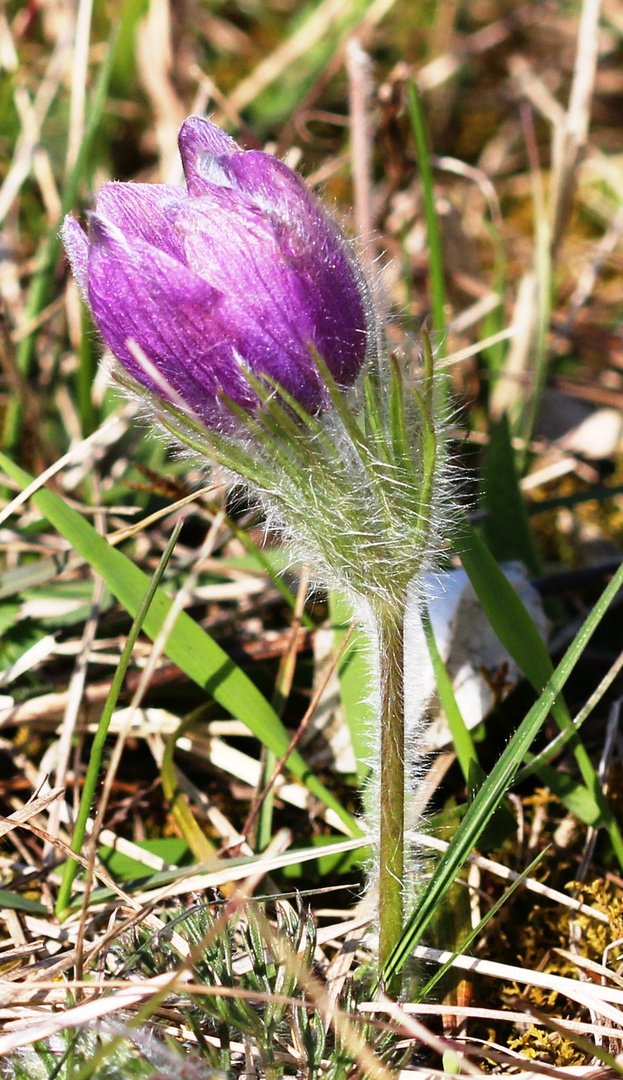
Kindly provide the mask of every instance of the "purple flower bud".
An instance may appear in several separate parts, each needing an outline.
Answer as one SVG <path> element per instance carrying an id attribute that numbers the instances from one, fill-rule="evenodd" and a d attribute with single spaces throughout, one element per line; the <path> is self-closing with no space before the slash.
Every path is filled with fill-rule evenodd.
<path id="1" fill-rule="evenodd" d="M 345 239 L 296 174 L 277 159 L 257 151 L 242 152 L 233 139 L 203 117 L 189 117 L 180 131 L 179 143 L 187 187 L 109 182 L 100 190 L 87 235 L 71 216 L 64 221 L 63 238 L 74 274 L 103 337 L 113 354 L 139 383 L 162 396 L 163 390 L 140 362 L 133 341 L 164 380 L 208 426 L 219 427 L 225 413 L 219 390 L 249 410 L 258 402 L 245 377 L 245 369 L 276 380 L 309 411 L 316 411 L 326 402 L 322 382 L 309 349 L 313 344 L 340 386 L 352 386 L 365 360 L 368 328 L 363 280 Z"/>

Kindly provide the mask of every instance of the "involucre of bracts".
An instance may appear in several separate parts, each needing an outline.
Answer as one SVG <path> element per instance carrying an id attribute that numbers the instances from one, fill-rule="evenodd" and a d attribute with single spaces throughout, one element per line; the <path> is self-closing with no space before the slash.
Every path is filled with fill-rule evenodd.
<path id="1" fill-rule="evenodd" d="M 317 580 L 346 593 L 367 621 L 404 606 L 409 588 L 413 597 L 414 579 L 422 581 L 435 565 L 441 541 L 450 529 L 451 498 L 440 383 L 429 362 L 413 374 L 413 365 L 393 359 L 387 364 L 376 362 L 348 396 L 335 382 L 321 356 L 315 356 L 330 401 L 319 416 L 308 413 L 283 388 L 248 377 L 262 404 L 252 417 L 229 399 L 228 406 L 241 423 L 236 433 L 220 434 L 197 425 L 180 409 L 162 401 L 153 401 L 161 426 L 188 449 L 216 460 L 235 478 L 241 476 L 263 503 L 271 526 L 281 531 L 295 560 L 308 562 Z"/>

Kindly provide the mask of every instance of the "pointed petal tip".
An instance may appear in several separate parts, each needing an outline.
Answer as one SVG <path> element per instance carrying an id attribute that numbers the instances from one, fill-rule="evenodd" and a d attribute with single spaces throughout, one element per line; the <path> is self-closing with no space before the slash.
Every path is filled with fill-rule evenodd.
<path id="1" fill-rule="evenodd" d="M 201 194 L 201 188 L 205 180 L 205 169 L 200 166 L 206 157 L 229 157 L 239 151 L 238 144 L 218 126 L 204 116 L 192 115 L 185 120 L 178 135 L 178 144 L 188 188 L 191 194 Z"/>
<path id="2" fill-rule="evenodd" d="M 61 229 L 61 238 L 75 279 L 84 299 L 87 300 L 88 286 L 88 250 L 89 244 L 87 236 L 80 223 L 69 213 L 64 219 Z"/>
<path id="3" fill-rule="evenodd" d="M 186 155 L 192 158 L 202 151 L 221 156 L 228 156 L 239 151 L 239 147 L 235 140 L 205 116 L 193 115 L 184 120 L 178 136 L 178 142 L 183 161 Z"/>
<path id="4" fill-rule="evenodd" d="M 109 246 L 116 243 L 127 247 L 127 240 L 122 230 L 118 228 L 115 224 L 95 211 L 90 211 L 87 216 L 88 226 L 88 240 L 89 246 Z"/>
<path id="5" fill-rule="evenodd" d="M 88 247 L 88 242 L 86 234 L 76 218 L 72 214 L 68 214 L 64 217 L 61 229 L 61 239 L 70 259 L 73 251 L 78 250 L 82 247 Z"/>

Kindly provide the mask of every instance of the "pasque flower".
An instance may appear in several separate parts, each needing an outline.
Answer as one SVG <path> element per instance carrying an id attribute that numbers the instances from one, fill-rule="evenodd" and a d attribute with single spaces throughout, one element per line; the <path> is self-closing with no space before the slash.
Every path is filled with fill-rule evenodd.
<path id="1" fill-rule="evenodd" d="M 327 398 L 310 346 L 321 355 L 338 385 L 352 386 L 365 359 L 368 334 L 365 293 L 359 269 L 344 237 L 295 173 L 274 157 L 258 151 L 242 151 L 234 140 L 206 118 L 194 116 L 185 121 L 178 138 L 187 186 L 107 182 L 98 193 L 95 211 L 88 216 L 88 236 L 71 215 L 64 220 L 63 239 L 74 273 L 107 346 L 135 380 L 162 397 L 162 385 L 169 385 L 206 426 L 219 429 L 226 413 L 222 395 L 250 410 L 258 403 L 246 373 L 275 380 L 309 412 L 317 412 Z M 157 386 L 149 366 L 141 363 L 142 353 L 163 380 Z"/>
<path id="2" fill-rule="evenodd" d="M 234 141 L 208 120 L 192 116 L 182 127 L 179 141 L 187 188 L 114 182 L 102 187 L 86 234 L 74 218 L 65 219 L 64 242 L 76 277 L 106 344 L 133 381 L 145 387 L 159 426 L 200 460 L 216 462 L 260 499 L 272 524 L 280 527 L 294 558 L 310 565 L 315 578 L 348 596 L 375 645 L 378 739 L 373 756 L 380 771 L 380 784 L 370 801 L 378 806 L 379 963 L 386 964 L 401 935 L 404 867 L 405 736 L 403 698 L 403 624 L 407 595 L 419 596 L 449 522 L 442 399 L 425 334 L 421 359 L 408 346 L 390 356 L 370 307 L 362 275 L 344 237 L 297 176 L 276 158 L 256 151 L 242 152 Z"/>

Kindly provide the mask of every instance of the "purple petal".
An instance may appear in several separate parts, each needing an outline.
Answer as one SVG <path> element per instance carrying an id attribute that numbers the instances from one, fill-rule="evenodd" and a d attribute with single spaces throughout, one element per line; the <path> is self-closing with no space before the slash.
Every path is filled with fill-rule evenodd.
<path id="1" fill-rule="evenodd" d="M 237 153 L 221 162 L 221 169 L 231 186 L 242 192 L 257 206 L 266 213 L 287 224 L 306 227 L 326 220 L 324 214 L 300 177 L 275 157 L 260 151 L 249 151 Z"/>
<path id="2" fill-rule="evenodd" d="M 184 247 L 184 260 L 189 267 L 219 290 L 252 295 L 257 291 L 264 293 L 282 261 L 275 230 L 269 220 L 243 196 L 228 188 L 210 186 L 203 197 L 190 199 L 183 204 L 168 208 L 172 227 L 177 232 Z"/>
<path id="3" fill-rule="evenodd" d="M 64 220 L 61 232 L 62 239 L 73 274 L 84 299 L 88 302 L 88 259 L 89 251 L 87 235 L 79 224 L 71 215 L 67 215 Z"/>
<path id="4" fill-rule="evenodd" d="M 203 116 L 191 116 L 183 124 L 178 137 L 178 143 L 189 194 L 199 196 L 204 193 L 204 185 L 210 171 L 210 163 L 213 158 L 227 157 L 239 151 L 238 144 L 220 128 Z M 214 175 L 211 182 L 215 182 Z"/>
<path id="5" fill-rule="evenodd" d="M 236 354 L 247 368 L 259 376 L 268 375 L 291 395 L 310 413 L 316 412 L 324 402 L 323 385 L 308 348 L 293 335 L 287 336 L 287 329 L 275 320 L 262 322 L 260 314 L 245 309 L 243 302 L 227 297 L 224 302 L 222 312 L 223 321 L 228 317 L 231 326 L 235 328 Z"/>
<path id="6" fill-rule="evenodd" d="M 169 384 L 210 427 L 219 423 L 222 407 L 216 396 L 220 387 L 241 404 L 249 406 L 252 397 L 236 362 L 231 340 L 218 317 L 219 294 L 202 279 L 165 253 L 137 239 L 129 243 L 117 227 L 93 214 L 90 221 L 89 298 L 97 325 L 106 343 L 116 357 L 139 383 L 162 397 L 163 391 L 142 367 L 125 343 L 132 338 Z"/>
<path id="7" fill-rule="evenodd" d="M 313 343 L 339 385 L 350 386 L 355 382 L 366 356 L 369 329 L 367 312 L 364 300 L 366 293 L 363 277 L 350 256 L 344 240 L 328 229 L 324 233 L 320 232 L 315 246 L 302 251 L 296 257 L 292 256 L 292 246 L 288 245 L 299 279 L 306 296 L 308 309 L 314 330 Z"/>
<path id="8" fill-rule="evenodd" d="M 245 347 L 242 358 L 256 371 L 260 371 L 268 352 L 279 359 L 283 369 L 272 372 L 285 385 L 295 371 L 303 370 L 312 381 L 315 396 L 316 380 L 307 342 L 314 341 L 314 325 L 307 306 L 307 283 L 302 281 L 285 259 L 274 229 L 268 219 L 234 192 L 226 189 L 214 189 L 208 197 L 193 200 L 174 210 L 175 225 L 184 239 L 187 266 L 223 294 L 223 308 L 228 311 L 231 322 L 231 333 L 262 340 L 266 346 L 260 349 L 262 361 Z"/>
<path id="9" fill-rule="evenodd" d="M 97 214 L 119 228 L 127 240 L 141 239 L 183 262 L 183 249 L 175 232 L 170 225 L 170 217 L 166 212 L 167 207 L 181 203 L 188 198 L 185 189 L 171 185 L 118 182 L 105 183 L 98 193 L 96 202 Z"/>
<path id="10" fill-rule="evenodd" d="M 224 208 L 223 217 L 236 212 L 241 219 L 247 216 L 242 198 L 236 204 L 235 193 L 247 198 L 260 213 L 264 223 L 264 236 L 271 235 L 271 246 L 265 253 L 276 265 L 286 262 L 297 280 L 295 291 L 303 296 L 302 304 L 309 317 L 300 329 L 314 328 L 311 340 L 326 361 L 335 378 L 343 385 L 351 385 L 355 380 L 365 357 L 367 334 L 367 321 L 363 300 L 365 285 L 346 241 L 335 224 L 307 189 L 300 177 L 276 158 L 258 151 L 246 151 L 219 160 L 219 168 L 223 175 L 220 185 L 230 184 L 231 192 L 219 198 L 212 188 L 206 195 Z M 212 259 L 207 258 L 205 275 L 199 260 L 196 266 L 197 271 L 216 284 L 212 262 L 224 263 L 216 231 Z M 244 244 L 253 230 L 248 224 L 244 230 Z M 272 245 L 276 242 L 280 254 L 275 256 Z M 230 282 L 219 287 L 235 287 L 235 282 Z M 220 222 L 220 213 L 212 211 Z"/>
<path id="11" fill-rule="evenodd" d="M 305 244 L 281 223 L 276 224 L 243 196 L 230 189 L 214 188 L 205 198 L 191 200 L 171 210 L 177 228 L 184 237 L 186 264 L 222 293 L 233 326 L 242 326 L 246 335 L 252 325 L 263 341 L 271 343 L 272 351 L 282 365 L 282 370 L 267 369 L 289 389 L 290 381 L 303 375 L 311 384 L 303 403 L 317 398 L 317 380 L 308 344 L 312 343 L 322 355 L 339 384 L 350 385 L 357 376 L 366 351 L 366 319 L 359 285 L 341 240 L 322 220 L 308 236 Z M 260 361 L 245 348 L 242 354 L 254 371 L 259 370 Z M 266 350 L 260 349 L 264 364 Z"/>

